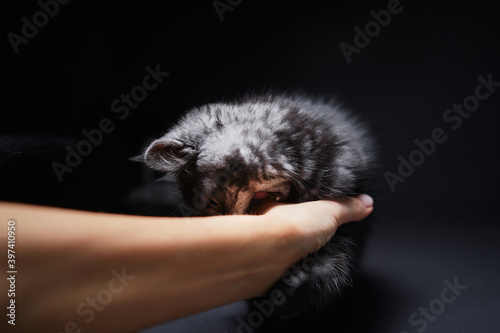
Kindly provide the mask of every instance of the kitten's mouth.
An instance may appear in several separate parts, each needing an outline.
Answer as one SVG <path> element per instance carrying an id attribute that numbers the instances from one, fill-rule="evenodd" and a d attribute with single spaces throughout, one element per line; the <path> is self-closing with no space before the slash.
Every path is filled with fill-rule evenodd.
<path id="1" fill-rule="evenodd" d="M 274 201 L 281 201 L 283 198 L 283 196 L 281 192 L 269 192 L 259 191 L 261 192 L 256 192 L 253 196 L 252 200 L 260 200 L 269 198 L 270 199 L 274 199 Z"/>
<path id="2" fill-rule="evenodd" d="M 283 200 L 283 194 L 280 192 L 270 192 L 261 191 L 254 193 L 250 204 L 248 208 L 248 212 L 254 212 L 252 213 L 262 214 L 262 213 L 259 208 L 265 207 L 266 203 L 270 203 L 267 201 L 274 201 L 278 202 Z"/>

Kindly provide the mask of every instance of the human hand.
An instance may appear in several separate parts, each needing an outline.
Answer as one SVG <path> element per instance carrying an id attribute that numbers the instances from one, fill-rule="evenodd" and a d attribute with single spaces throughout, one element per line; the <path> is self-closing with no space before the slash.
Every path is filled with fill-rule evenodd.
<path id="1" fill-rule="evenodd" d="M 318 250 L 332 238 L 339 226 L 345 223 L 362 220 L 368 216 L 373 210 L 373 199 L 365 194 L 354 197 L 346 197 L 337 199 L 333 201 L 328 200 L 324 200 L 295 204 L 285 204 L 273 202 L 272 200 L 265 200 L 255 208 L 254 212 L 264 212 L 264 216 L 293 223 L 298 229 L 301 236 L 301 241 L 304 253 L 304 256 Z"/>

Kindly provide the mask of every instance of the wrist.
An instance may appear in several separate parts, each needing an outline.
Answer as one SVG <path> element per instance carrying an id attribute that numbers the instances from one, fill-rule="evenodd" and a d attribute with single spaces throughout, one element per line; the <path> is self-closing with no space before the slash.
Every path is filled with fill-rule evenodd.
<path id="1" fill-rule="evenodd" d="M 280 255 L 278 255 L 279 263 L 284 270 L 283 273 L 296 262 L 304 258 L 307 254 L 304 250 L 304 236 L 300 226 L 292 221 L 275 216 L 261 215 L 258 217 L 263 221 L 263 225 L 267 226 L 271 230 L 271 234 L 275 236 L 278 243 L 276 246 Z"/>

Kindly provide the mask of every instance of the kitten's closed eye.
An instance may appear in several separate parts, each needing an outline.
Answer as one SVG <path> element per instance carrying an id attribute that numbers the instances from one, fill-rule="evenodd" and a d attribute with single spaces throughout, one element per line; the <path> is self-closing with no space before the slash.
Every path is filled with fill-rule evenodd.
<path id="1" fill-rule="evenodd" d="M 213 199 L 209 199 L 208 202 L 211 207 L 216 208 L 220 205 L 218 203 L 217 201 Z"/>

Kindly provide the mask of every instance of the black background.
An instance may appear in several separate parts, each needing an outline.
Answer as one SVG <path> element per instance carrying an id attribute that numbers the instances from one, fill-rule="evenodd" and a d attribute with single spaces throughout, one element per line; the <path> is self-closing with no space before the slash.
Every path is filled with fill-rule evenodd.
<path id="1" fill-rule="evenodd" d="M 498 137 L 500 91 L 493 92 L 456 131 L 442 120 L 445 111 L 474 93 L 480 75 L 500 82 L 498 10 L 487 2 L 466 2 L 401 1 L 402 11 L 348 63 L 338 45 L 342 42 L 353 44 L 355 25 L 362 29 L 372 18 L 369 11 L 387 9 L 387 1 L 290 2 L 245 0 L 226 13 L 222 22 L 211 1 L 106 3 L 75 1 L 60 6 L 58 13 L 15 53 L 7 37 L 8 32 L 21 33 L 23 15 L 30 19 L 41 8 L 34 0 L 5 4 L 2 13 L 4 59 L 1 63 L 2 93 L 0 112 L 0 134 L 4 134 L 2 146 L 0 199 L 110 212 L 143 213 L 141 204 L 130 204 L 130 195 L 151 181 L 151 174 L 127 159 L 140 153 L 148 141 L 164 132 L 189 107 L 264 88 L 292 91 L 296 90 L 336 97 L 368 123 L 380 147 L 381 167 L 377 177 L 376 214 L 362 267 L 369 282 L 364 308 L 358 315 L 370 332 L 415 332 L 407 316 L 440 295 L 444 278 L 452 281 L 455 276 L 469 288 L 425 329 L 429 332 L 498 331 L 500 322 L 495 313 L 500 310 L 498 223 L 497 211 L 499 178 Z M 64 163 L 66 145 L 74 146 L 83 139 L 82 130 L 97 128 L 102 118 L 110 118 L 117 127 L 59 183 L 51 167 L 53 161 Z M 413 140 L 429 138 L 433 129 L 441 127 L 449 137 L 392 193 L 383 175 L 387 171 L 397 173 L 399 155 L 406 157 L 416 148 Z M 111 109 L 111 102 L 142 82 L 147 66 L 155 67 L 171 74 L 121 121 Z M 233 331 L 238 323 L 227 313 L 240 308 L 226 308 L 165 326 L 159 330 L 207 331 L 209 326 L 216 332 Z"/>

